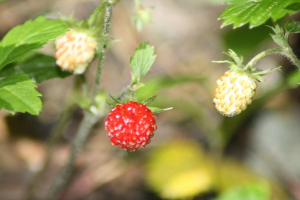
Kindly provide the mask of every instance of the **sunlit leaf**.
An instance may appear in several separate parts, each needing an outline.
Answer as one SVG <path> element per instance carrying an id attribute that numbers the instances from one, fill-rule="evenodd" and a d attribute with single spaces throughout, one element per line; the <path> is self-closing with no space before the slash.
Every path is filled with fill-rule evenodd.
<path id="1" fill-rule="evenodd" d="M 134 53 L 133 57 L 130 58 L 130 64 L 133 74 L 133 83 L 139 82 L 141 78 L 142 77 L 149 71 L 151 67 L 154 62 L 156 57 L 154 54 L 154 47 L 149 45 L 148 41 L 143 43 L 141 43 L 139 47 L 134 51 Z"/>
<path id="2" fill-rule="evenodd" d="M 288 22 L 285 26 L 286 31 L 288 31 L 290 33 L 299 33 L 300 31 L 300 23 L 298 22 Z"/>
<path id="3" fill-rule="evenodd" d="M 8 64 L 11 63 L 25 55 L 29 53 L 33 50 L 42 48 L 44 44 L 48 43 L 51 40 L 56 38 L 62 34 L 67 31 L 67 25 L 60 20 L 53 20 L 47 19 L 43 16 L 40 16 L 32 21 L 30 20 L 21 25 L 15 27 L 8 32 L 3 39 L 0 44 L 0 69 L 1 69 Z"/>
<path id="4" fill-rule="evenodd" d="M 25 74 L 18 74 L 7 77 L 0 79 L 0 108 L 4 108 L 12 113 L 19 112 L 27 112 L 34 115 L 38 115 L 42 108 L 42 103 L 40 98 L 41 94 L 36 91 L 34 81 L 29 77 Z"/>
<path id="5" fill-rule="evenodd" d="M 266 22 L 270 18 L 277 20 L 285 16 L 289 11 L 289 10 L 285 8 L 300 1 L 298 0 L 250 0 L 246 1 L 240 0 L 227 0 L 226 3 L 231 5 L 227 8 L 224 11 L 218 19 L 225 19 L 221 27 L 227 26 L 228 25 L 233 24 L 234 28 L 240 27 L 250 22 L 250 28 L 258 26 Z"/>

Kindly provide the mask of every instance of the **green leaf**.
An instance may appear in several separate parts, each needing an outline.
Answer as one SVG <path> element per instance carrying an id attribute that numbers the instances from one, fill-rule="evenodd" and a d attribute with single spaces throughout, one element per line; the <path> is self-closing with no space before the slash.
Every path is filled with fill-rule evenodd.
<path id="1" fill-rule="evenodd" d="M 10 30 L 3 39 L 0 44 L 0 70 L 5 66 L 10 63 L 11 63 L 32 51 L 33 50 L 42 48 L 44 44 L 48 43 L 51 40 L 56 38 L 66 32 L 68 27 L 65 23 L 60 20 L 53 20 L 47 19 L 43 16 L 38 16 L 35 20 L 26 22 L 22 25 L 17 26 Z"/>
<path id="2" fill-rule="evenodd" d="M 242 186 L 236 187 L 232 189 L 227 191 L 224 193 L 218 198 L 215 200 L 269 200 L 271 195 L 270 194 L 270 188 L 268 184 L 264 182 L 258 182 L 256 183 L 252 183 Z"/>
<path id="3" fill-rule="evenodd" d="M 296 4 L 292 4 L 284 8 L 286 9 L 293 12 L 296 12 L 300 10 L 300 3 L 294 3 Z"/>
<path id="4" fill-rule="evenodd" d="M 155 114 L 161 113 L 169 110 L 173 109 L 173 107 L 162 109 L 163 108 L 153 107 L 148 107 L 148 109 L 149 109 Z"/>
<path id="5" fill-rule="evenodd" d="M 286 22 L 285 28 L 287 32 L 292 33 L 299 33 L 300 31 L 300 23 L 298 22 L 288 22 L 287 24 Z"/>
<path id="6" fill-rule="evenodd" d="M 35 90 L 36 85 L 35 85 L 33 80 L 25 74 L 19 74 L 6 77 L 0 80 L 0 108 L 3 108 L 14 114 L 16 112 L 23 112 L 21 113 L 27 112 L 34 115 L 38 115 L 42 108 L 42 103 L 40 98 L 41 94 Z"/>
<path id="7" fill-rule="evenodd" d="M 288 74 L 286 81 L 286 84 L 288 88 L 298 88 L 300 85 L 300 74 L 299 70 L 296 70 Z"/>
<path id="8" fill-rule="evenodd" d="M 224 33 L 222 37 L 225 48 L 223 49 L 233 49 L 238 55 L 242 55 L 246 58 L 250 58 L 257 49 L 258 48 L 267 40 L 271 38 L 269 38 L 271 32 L 270 28 L 267 27 L 263 25 L 262 26 L 256 27 L 252 29 L 248 29 L 250 28 L 246 26 L 241 27 L 237 29 L 227 29 L 225 33 Z M 272 23 L 270 19 L 267 23 L 268 25 L 272 25 Z"/>
<path id="9" fill-rule="evenodd" d="M 223 3 L 228 4 L 234 4 L 243 3 L 252 2 L 256 2 L 260 0 L 225 0 L 225 2 Z"/>
<path id="10" fill-rule="evenodd" d="M 47 80 L 55 78 L 64 78 L 68 76 L 72 75 L 72 73 L 62 71 L 56 64 L 55 62 L 55 58 L 51 56 L 46 55 L 39 53 L 32 53 L 18 61 L 18 62 L 8 65 L 1 70 L 3 71 L 0 71 L 0 77 L 4 77 L 16 74 L 24 73 L 26 74 L 38 83 L 40 83 Z"/>
<path id="11" fill-rule="evenodd" d="M 130 58 L 130 64 L 133 74 L 133 79 L 132 83 L 135 84 L 135 83 L 139 83 L 140 79 L 148 72 L 154 62 L 156 57 L 154 54 L 154 47 L 149 45 L 148 41 L 143 43 L 141 43 L 139 47 L 135 50 L 133 57 Z"/>
<path id="12" fill-rule="evenodd" d="M 291 5 L 299 2 L 299 0 L 250 0 L 246 1 L 238 0 L 231 0 L 225 2 L 232 5 L 226 8 L 219 18 L 220 19 L 225 19 L 221 27 L 227 26 L 228 25 L 233 24 L 234 28 L 240 27 L 250 22 L 250 28 L 258 26 L 266 22 L 270 17 L 275 21 L 285 16 L 290 11 L 285 8 Z"/>

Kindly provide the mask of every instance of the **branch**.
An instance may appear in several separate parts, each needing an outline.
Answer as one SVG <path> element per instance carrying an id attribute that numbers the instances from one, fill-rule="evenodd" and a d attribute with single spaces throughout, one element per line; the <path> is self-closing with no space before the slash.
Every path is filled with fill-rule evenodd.
<path id="1" fill-rule="evenodd" d="M 78 153 L 81 151 L 82 147 L 86 140 L 92 128 L 95 124 L 103 116 L 97 116 L 88 111 L 84 111 L 84 117 L 81 123 L 77 133 L 72 144 L 71 153 L 66 164 L 63 169 L 58 176 L 46 199 L 51 200 L 57 199 L 62 191 L 66 186 L 72 174 L 74 166 L 74 163 Z M 103 42 L 101 52 L 99 56 L 99 61 L 97 69 L 96 77 L 93 90 L 90 98 L 90 102 L 91 106 L 95 105 L 95 98 L 99 91 L 100 85 L 100 79 L 102 71 L 104 64 L 105 55 L 107 50 L 108 40 L 107 41 L 110 28 L 111 18 L 112 12 L 114 5 L 119 1 L 117 0 L 113 1 L 108 1 L 108 4 L 106 5 L 102 31 L 102 35 L 106 40 Z"/>

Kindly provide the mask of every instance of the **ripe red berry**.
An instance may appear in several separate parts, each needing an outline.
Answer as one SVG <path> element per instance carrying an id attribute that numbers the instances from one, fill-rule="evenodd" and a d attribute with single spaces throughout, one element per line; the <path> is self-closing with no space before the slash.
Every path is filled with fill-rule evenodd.
<path id="1" fill-rule="evenodd" d="M 119 146 L 125 150 L 132 151 L 143 148 L 146 144 L 150 143 L 150 138 L 154 135 L 153 133 L 157 128 L 153 112 L 143 104 L 136 102 L 130 101 L 130 102 L 118 105 L 111 110 L 108 117 L 105 122 L 105 128 L 108 132 L 112 145 L 116 145 Z"/>

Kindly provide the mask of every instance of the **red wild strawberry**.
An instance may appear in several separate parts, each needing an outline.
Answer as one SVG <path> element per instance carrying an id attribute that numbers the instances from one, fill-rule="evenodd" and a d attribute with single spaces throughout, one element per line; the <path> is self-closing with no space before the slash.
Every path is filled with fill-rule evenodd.
<path id="1" fill-rule="evenodd" d="M 143 148 L 146 144 L 150 143 L 150 138 L 154 135 L 153 133 L 157 128 L 155 120 L 154 115 L 151 110 L 147 108 L 144 104 L 136 102 L 130 101 L 130 102 L 118 105 L 111 110 L 108 117 L 105 122 L 105 128 L 108 132 L 112 145 L 117 145 L 125 150 L 132 151 Z"/>
<path id="2" fill-rule="evenodd" d="M 85 70 L 88 65 L 94 57 L 96 48 L 97 48 L 97 43 L 95 39 L 91 37 L 86 33 L 73 30 L 71 30 L 60 37 L 56 39 L 56 53 L 55 51 L 56 64 L 63 69 L 74 73 L 75 74 L 82 74 Z"/>

